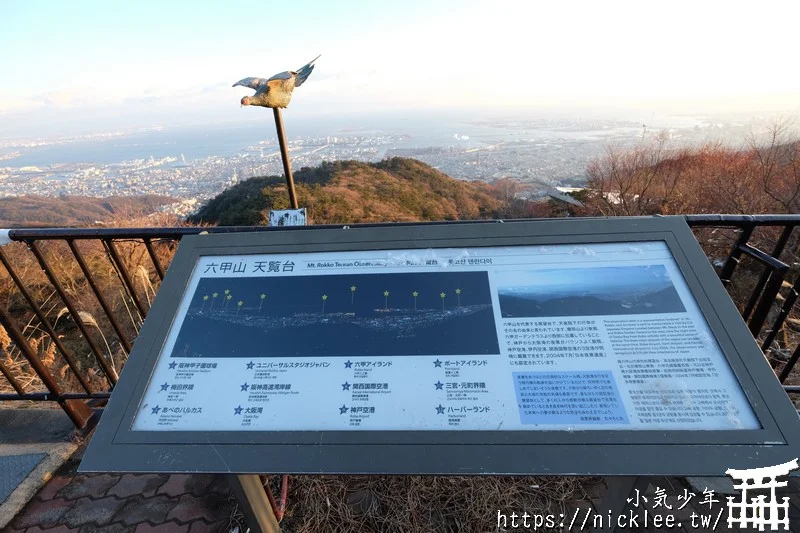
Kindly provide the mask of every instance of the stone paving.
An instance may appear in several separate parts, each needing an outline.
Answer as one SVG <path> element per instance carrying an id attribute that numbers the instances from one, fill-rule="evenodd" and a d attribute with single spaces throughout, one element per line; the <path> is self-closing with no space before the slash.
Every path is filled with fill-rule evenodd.
<path id="1" fill-rule="evenodd" d="M 75 475 L 67 471 L 53 477 L 1 533 L 37 533 L 41 532 L 64 533 L 133 533 L 156 532 L 197 533 L 230 532 L 230 521 L 235 505 L 224 477 L 213 475 L 157 475 L 107 474 Z M 627 527 L 624 531 L 653 533 L 663 531 L 687 533 L 713 531 L 751 532 L 756 529 L 728 528 L 725 494 L 715 494 L 716 503 L 712 506 L 701 504 L 701 493 L 682 509 L 678 509 L 681 502 L 677 499 L 686 489 L 695 493 L 683 479 L 661 477 L 652 479 L 644 496 L 649 500 L 638 508 L 639 527 Z M 606 488 L 601 481 L 584 487 L 584 499 L 571 502 L 565 510 L 566 524 L 577 511 L 577 519 L 570 531 L 590 531 L 593 518 L 602 513 L 600 504 Z M 779 495 L 791 497 L 790 515 L 791 531 L 800 531 L 800 478 L 791 478 L 787 489 L 782 489 Z M 672 514 L 682 527 L 656 527 L 652 525 L 652 514 Z M 487 517 L 485 532 L 534 530 L 532 527 L 497 528 L 493 517 Z M 654 509 L 654 499 L 657 488 L 665 489 L 668 504 L 672 509 Z M 651 515 L 650 527 L 643 527 L 643 512 L 646 507 Z M 537 531 L 567 531 L 566 527 L 554 529 L 540 527 Z M 709 525 L 703 526 L 700 522 L 702 516 L 711 517 Z M 692 512 L 696 515 L 697 527 L 692 527 Z M 717 528 L 712 527 L 714 520 L 718 520 Z M 588 512 L 590 519 L 583 522 Z"/>
<path id="2" fill-rule="evenodd" d="M 224 477 L 211 475 L 118 475 L 104 474 L 78 475 L 60 474 L 54 476 L 1 533 L 33 532 L 72 533 L 143 533 L 147 532 L 210 533 L 229 531 L 228 524 L 236 502 L 230 498 L 228 485 Z"/>

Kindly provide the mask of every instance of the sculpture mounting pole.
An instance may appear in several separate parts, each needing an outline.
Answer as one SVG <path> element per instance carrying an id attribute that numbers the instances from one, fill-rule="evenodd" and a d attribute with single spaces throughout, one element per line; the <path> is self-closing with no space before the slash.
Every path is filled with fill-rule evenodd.
<path id="1" fill-rule="evenodd" d="M 314 62 L 321 56 L 317 57 L 296 71 L 291 70 L 279 73 L 267 79 L 256 77 L 245 78 L 235 83 L 233 87 L 242 86 L 254 89 L 256 93 L 252 96 L 244 96 L 240 102 L 243 107 L 253 105 L 273 109 L 285 176 L 286 178 L 291 209 L 298 210 L 298 203 L 291 168 L 280 108 L 287 107 L 290 102 L 293 89 L 303 84 L 314 70 Z"/>
<path id="2" fill-rule="evenodd" d="M 298 205 L 296 192 L 292 174 L 288 151 L 280 108 L 276 107 L 273 110 L 282 160 L 289 195 L 290 205 L 292 209 L 298 209 Z"/>

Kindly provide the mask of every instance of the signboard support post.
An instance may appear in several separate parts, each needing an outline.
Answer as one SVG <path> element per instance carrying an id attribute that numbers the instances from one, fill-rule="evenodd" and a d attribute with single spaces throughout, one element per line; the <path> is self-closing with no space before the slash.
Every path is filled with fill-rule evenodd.
<path id="1" fill-rule="evenodd" d="M 607 487 L 607 491 L 597 511 L 603 519 L 601 527 L 591 529 L 597 533 L 604 532 L 614 533 L 623 531 L 616 521 L 621 516 L 633 505 L 628 500 L 636 501 L 637 496 L 636 491 L 641 495 L 645 493 L 649 484 L 649 478 L 642 476 L 614 476 L 603 478 Z"/>
<path id="2" fill-rule="evenodd" d="M 280 527 L 264 488 L 261 483 L 260 476 L 255 474 L 246 475 L 229 475 L 228 479 L 231 489 L 239 504 L 241 512 L 244 516 L 251 533 L 280 533 Z"/>

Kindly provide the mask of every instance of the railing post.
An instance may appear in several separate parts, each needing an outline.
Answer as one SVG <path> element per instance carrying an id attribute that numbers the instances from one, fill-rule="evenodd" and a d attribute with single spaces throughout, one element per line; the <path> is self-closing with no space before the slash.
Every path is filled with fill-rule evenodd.
<path id="1" fill-rule="evenodd" d="M 742 314 L 745 321 L 748 320 L 758 300 L 758 297 L 762 292 L 771 274 L 770 269 L 765 269 L 762 273 Z M 786 226 L 782 232 L 772 252 L 771 256 L 776 259 L 780 259 L 781 254 L 795 226 Z"/>
<path id="2" fill-rule="evenodd" d="M 131 345 L 124 335 L 121 327 L 113 314 L 111 309 L 103 296 L 81 254 L 73 239 L 68 239 L 67 243 L 71 250 L 89 285 L 96 297 L 101 307 L 105 313 L 109 321 L 125 351 L 129 354 L 131 350 Z"/>
<path id="3" fill-rule="evenodd" d="M 0 322 L 20 351 L 26 358 L 31 367 L 44 385 L 62 407 L 66 413 L 77 427 L 81 429 L 85 428 L 93 418 L 94 413 L 82 400 L 66 400 L 61 397 L 62 392 L 54 378 L 40 360 L 26 339 L 0 305 Z"/>
<path id="4" fill-rule="evenodd" d="M 147 312 L 137 295 L 135 291 L 135 287 L 127 270 L 114 244 L 113 240 L 109 239 L 102 239 L 110 256 L 112 264 L 120 277 L 132 301 L 140 314 L 142 321 L 146 316 Z"/>
<path id="5" fill-rule="evenodd" d="M 5 377 L 17 394 L 21 396 L 24 395 L 24 389 L 15 378 L 9 369 L 8 370 L 0 358 L 0 373 Z M 0 356 L 2 356 L 4 352 L 1 348 L 0 351 Z"/>
<path id="6" fill-rule="evenodd" d="M 162 282 L 165 275 L 165 272 L 160 262 L 154 249 L 150 238 L 144 238 L 143 241 L 153 264 L 157 274 Z"/>
<path id="7" fill-rule="evenodd" d="M 749 240 L 755 227 L 751 224 L 743 227 L 740 235 L 732 249 L 720 273 L 720 279 L 724 287 L 728 287 L 736 267 L 739 263 L 742 252 L 742 248 Z"/>
<path id="8" fill-rule="evenodd" d="M 785 270 L 781 271 L 775 270 L 770 275 L 769 280 L 757 307 L 749 323 L 749 328 L 754 338 L 758 338 L 761 331 L 771 309 L 777 298 L 785 275 Z"/>
<path id="9" fill-rule="evenodd" d="M 792 286 L 790 293 L 786 298 L 776 319 L 768 335 L 765 339 L 761 347 L 762 351 L 765 353 L 769 350 L 773 341 L 774 341 L 798 298 L 800 279 L 797 280 Z"/>
<path id="10" fill-rule="evenodd" d="M 91 392 L 89 384 L 81 374 L 81 370 L 70 351 L 65 346 L 44 313 L 31 295 L 26 285 L 19 276 L 0 247 L 0 261 L 3 265 L 10 276 L 16 287 L 20 292 L 31 308 L 34 314 L 38 319 L 41 325 L 65 360 L 83 389 L 88 393 Z"/>
<path id="11" fill-rule="evenodd" d="M 99 366 L 105 375 L 110 385 L 113 386 L 118 381 L 118 374 L 109 364 L 103 356 L 102 352 L 91 337 L 87 328 L 76 309 L 67 295 L 62 285 L 55 276 L 35 242 L 28 242 L 29 247 L 42 268 L 45 274 L 63 302 L 93 353 L 94 353 Z M 109 357 L 113 357 L 113 354 L 109 353 Z"/>
<path id="12" fill-rule="evenodd" d="M 797 362 L 800 357 L 800 345 L 798 345 L 790 358 L 786 363 L 779 376 L 779 380 L 782 384 L 786 380 L 792 371 Z"/>

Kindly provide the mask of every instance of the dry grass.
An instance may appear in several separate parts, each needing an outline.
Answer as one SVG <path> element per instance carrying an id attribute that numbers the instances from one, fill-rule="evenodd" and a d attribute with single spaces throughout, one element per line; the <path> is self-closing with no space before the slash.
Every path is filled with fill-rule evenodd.
<path id="1" fill-rule="evenodd" d="M 534 477 L 451 477 L 429 476 L 291 476 L 287 509 L 280 528 L 288 533 L 350 532 L 355 533 L 471 533 L 504 531 L 497 529 L 497 513 L 548 512 L 557 514 L 565 512 L 568 503 L 587 499 L 584 489 L 594 478 Z M 241 532 L 246 530 L 241 514 L 235 509 L 229 523 L 229 531 L 238 525 Z M 270 480 L 276 495 L 280 478 L 276 476 Z"/>
<path id="2" fill-rule="evenodd" d="M 41 241 L 39 247 L 100 353 L 94 354 L 79 330 L 75 321 L 29 250 L 20 242 L 6 245 L 3 250 L 58 337 L 75 361 L 80 375 L 84 377 L 93 391 L 106 391 L 109 385 L 98 363 L 98 357 L 103 358 L 113 373 L 118 375 L 126 360 L 128 354 L 66 244 L 58 241 Z M 0 303 L 10 315 L 16 318 L 18 327 L 51 376 L 64 392 L 84 392 L 67 362 L 4 268 L 0 268 Z M 101 243 L 95 240 L 76 241 L 78 248 L 127 340 L 131 342 L 136 338 L 143 319 L 123 285 Z M 160 283 L 150 256 L 141 241 L 116 241 L 116 248 L 132 279 L 133 289 L 146 311 L 150 306 Z M 18 346 L 11 342 L 5 330 L 0 327 L 0 361 L 27 392 L 40 392 L 46 390 Z M 172 218 L 161 215 L 155 217 L 118 220 L 113 225 L 120 227 L 160 225 L 167 226 L 180 225 Z M 173 242 L 152 242 L 156 254 L 164 270 L 169 266 L 176 247 Z M 0 393 L 14 393 L 10 383 L 0 375 Z M 0 407 L 25 407 L 28 402 L 1 402 Z M 35 402 L 38 407 L 51 407 L 51 402 Z"/>

